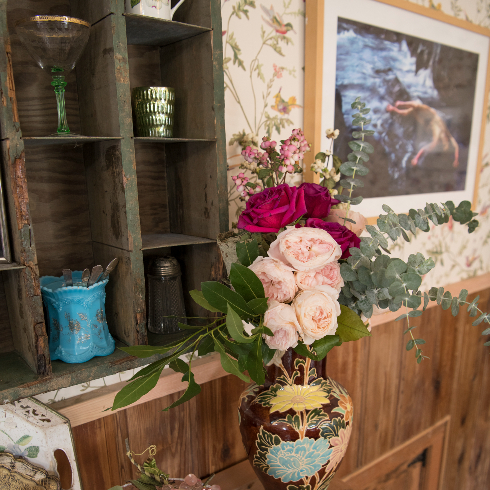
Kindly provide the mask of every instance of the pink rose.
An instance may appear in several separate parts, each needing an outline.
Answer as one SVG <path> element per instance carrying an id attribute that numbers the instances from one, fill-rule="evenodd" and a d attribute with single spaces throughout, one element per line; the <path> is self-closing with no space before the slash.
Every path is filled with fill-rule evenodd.
<path id="1" fill-rule="evenodd" d="M 272 349 L 277 349 L 284 351 L 291 347 L 296 347 L 298 342 L 298 336 L 299 326 L 294 308 L 286 304 L 274 302 L 271 308 L 266 311 L 264 318 L 264 325 L 271 330 L 274 334 L 273 336 L 264 336 L 266 344 Z"/>
<path id="2" fill-rule="evenodd" d="M 258 276 L 264 287 L 265 295 L 268 299 L 268 302 L 275 300 L 282 303 L 291 302 L 295 295 L 297 290 L 297 286 L 292 268 L 280 261 L 269 257 L 259 257 L 248 267 Z"/>
<path id="3" fill-rule="evenodd" d="M 311 183 L 303 183 L 299 188 L 304 190 L 304 194 L 307 213 L 306 218 L 324 218 L 328 216 L 332 206 L 341 202 L 333 198 L 327 188 L 317 184 Z"/>
<path id="4" fill-rule="evenodd" d="M 351 255 L 349 249 L 354 247 L 359 249 L 361 241 L 360 238 L 346 227 L 336 222 L 328 222 L 315 218 L 306 220 L 306 227 L 321 229 L 327 231 L 336 242 L 338 243 L 342 251 L 341 259 L 346 259 Z"/>
<path id="5" fill-rule="evenodd" d="M 275 187 L 269 188 L 250 197 L 246 204 L 246 208 L 239 217 L 238 224 L 238 228 L 246 230 L 250 232 L 278 232 L 279 229 L 295 221 L 307 212 L 304 199 L 304 191 L 296 187 L 283 184 Z"/>
<path id="6" fill-rule="evenodd" d="M 332 209 L 330 213 L 326 219 L 327 222 L 336 222 L 346 227 L 358 236 L 364 231 L 367 223 L 367 219 L 361 214 L 353 211 L 349 211 L 348 218 L 354 220 L 355 224 L 348 221 L 344 222 L 344 218 L 346 214 L 346 211 L 341 209 Z"/>
<path id="7" fill-rule="evenodd" d="M 268 252 L 269 256 L 281 261 L 299 271 L 307 271 L 315 269 L 321 269 L 327 264 L 337 260 L 341 257 L 342 251 L 340 247 L 328 232 L 320 229 L 310 228 L 305 227 L 297 228 L 290 227 L 290 228 L 280 233 L 275 241 L 271 245 Z"/>
<path id="8" fill-rule="evenodd" d="M 334 335 L 338 327 L 337 318 L 341 312 L 340 306 L 337 300 L 339 292 L 329 286 L 323 285 L 314 290 L 307 290 L 303 291 L 297 296 L 293 302 L 297 318 L 301 328 L 300 332 L 305 344 L 310 345 L 316 340 L 320 339 L 327 335 Z"/>
<path id="9" fill-rule="evenodd" d="M 340 264 L 337 262 L 331 262 L 321 269 L 303 272 L 298 272 L 295 274 L 296 284 L 301 290 L 314 289 L 318 286 L 325 285 L 330 286 L 338 291 L 345 285 L 340 272 Z"/>

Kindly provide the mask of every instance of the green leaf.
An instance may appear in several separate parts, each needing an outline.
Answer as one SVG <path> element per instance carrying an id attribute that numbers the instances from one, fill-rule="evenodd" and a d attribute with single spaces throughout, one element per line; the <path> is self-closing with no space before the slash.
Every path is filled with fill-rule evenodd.
<path id="1" fill-rule="evenodd" d="M 228 303 L 232 306 L 235 311 L 239 314 L 241 318 L 249 318 L 257 315 L 248 306 L 244 299 L 236 292 L 232 291 L 222 284 L 214 281 L 210 281 L 201 283 L 202 291 L 207 301 L 214 307 L 226 314 L 228 310 Z"/>
<path id="2" fill-rule="evenodd" d="M 211 335 L 207 335 L 199 342 L 198 349 L 198 356 L 202 356 L 211 352 L 214 352 L 214 341 Z"/>
<path id="3" fill-rule="evenodd" d="M 242 320 L 238 314 L 234 311 L 232 307 L 228 303 L 228 308 L 226 320 L 226 326 L 228 331 L 230 335 L 236 342 L 243 343 L 250 343 L 254 342 L 254 338 L 252 338 L 244 334 L 244 329 Z"/>
<path id="4" fill-rule="evenodd" d="M 155 485 L 147 484 L 144 483 L 139 481 L 140 480 L 130 480 L 131 483 L 139 490 L 156 490 L 156 486 Z"/>
<path id="5" fill-rule="evenodd" d="M 413 340 L 409 340 L 406 347 L 406 350 L 409 351 L 415 346 L 415 341 Z"/>
<path id="6" fill-rule="evenodd" d="M 309 351 L 307 346 L 303 343 L 299 342 L 295 348 L 294 346 L 294 351 L 304 357 L 307 357 L 313 360 L 319 360 L 317 355 L 312 352 Z"/>
<path id="7" fill-rule="evenodd" d="M 215 345 L 215 350 L 220 353 L 221 362 L 223 369 L 227 372 L 236 376 L 246 382 L 250 381 L 249 377 L 248 377 L 241 372 L 238 367 L 238 362 L 227 355 L 224 347 L 216 338 L 214 339 Z"/>
<path id="8" fill-rule="evenodd" d="M 255 261 L 259 254 L 258 242 L 254 239 L 250 241 L 244 242 L 237 242 L 236 246 L 236 250 L 238 259 L 243 266 L 247 267 L 251 265 Z M 262 178 L 259 174 L 259 178 L 263 179 Z"/>
<path id="9" fill-rule="evenodd" d="M 248 302 L 254 299 L 265 298 L 264 288 L 261 281 L 254 272 L 247 267 L 237 263 L 233 263 L 231 266 L 230 277 L 230 281 L 237 293 L 239 294 Z"/>
<path id="10" fill-rule="evenodd" d="M 220 310 L 215 308 L 208 303 L 203 294 L 202 291 L 196 290 L 190 290 L 189 293 L 195 302 L 202 307 L 207 310 L 213 312 L 220 312 Z"/>
<path id="11" fill-rule="evenodd" d="M 336 333 L 342 340 L 343 342 L 354 341 L 367 336 L 371 336 L 371 335 L 366 326 L 358 315 L 346 306 L 341 305 L 341 315 L 337 318 L 338 326 Z"/>
<path id="12" fill-rule="evenodd" d="M 124 490 L 122 486 L 113 486 L 115 487 L 112 487 L 108 490 Z"/>
<path id="13" fill-rule="evenodd" d="M 26 449 L 27 453 L 26 456 L 29 458 L 33 459 L 38 457 L 40 450 L 39 446 L 31 446 Z"/>
<path id="14" fill-rule="evenodd" d="M 265 373 L 262 356 L 262 339 L 259 335 L 256 340 L 255 344 L 247 357 L 246 366 L 248 373 L 252 380 L 260 386 L 264 383 L 265 379 Z"/>
<path id="15" fill-rule="evenodd" d="M 18 439 L 15 443 L 21 446 L 25 446 L 26 445 L 32 440 L 32 436 L 26 435 L 24 435 Z"/>
<path id="16" fill-rule="evenodd" d="M 258 298 L 250 301 L 246 304 L 258 315 L 266 314 L 265 313 L 268 308 L 267 298 Z"/>
<path id="17" fill-rule="evenodd" d="M 0 452 L 4 452 L 6 449 L 6 447 L 4 446 L 0 446 Z"/>
<path id="18" fill-rule="evenodd" d="M 483 322 L 486 319 L 487 315 L 486 313 L 482 313 L 479 318 L 472 323 L 473 326 L 476 326 Z"/>
<path id="19" fill-rule="evenodd" d="M 404 284 L 407 289 L 416 291 L 420 287 L 422 280 L 422 279 L 418 274 L 412 273 L 405 273 L 401 275 L 401 278 L 404 283 Z"/>
<path id="20" fill-rule="evenodd" d="M 112 410 L 115 410 L 132 404 L 154 388 L 157 383 L 164 366 L 162 365 L 160 368 L 156 369 L 153 373 L 143 377 L 138 378 L 131 382 L 120 390 L 116 395 L 113 403 Z"/>
<path id="21" fill-rule="evenodd" d="M 342 345 L 342 340 L 339 335 L 325 335 L 322 339 L 316 340 L 311 345 L 315 352 L 317 356 L 318 360 L 322 360 L 333 347 Z"/>
<path id="22" fill-rule="evenodd" d="M 132 356 L 140 358 L 147 358 L 159 354 L 164 354 L 175 348 L 175 346 L 152 346 L 142 345 L 140 346 L 119 347 L 120 349 Z"/>
<path id="23" fill-rule="evenodd" d="M 340 270 L 342 278 L 346 281 L 353 281 L 357 280 L 357 275 L 350 265 L 346 263 L 342 263 L 340 266 Z"/>
<path id="24" fill-rule="evenodd" d="M 400 259 L 392 259 L 388 265 L 386 272 L 386 277 L 395 278 L 406 272 L 407 268 L 407 264 L 403 261 Z"/>
<path id="25" fill-rule="evenodd" d="M 441 303 L 441 308 L 442 306 L 443 310 L 447 310 L 451 305 L 452 301 L 452 296 L 450 292 L 448 291 L 446 291 L 443 296 Z"/>
<path id="26" fill-rule="evenodd" d="M 191 370 L 189 365 L 180 359 L 177 359 L 171 363 L 170 366 L 175 372 L 185 373 L 181 380 L 183 382 L 188 382 L 188 386 L 182 396 L 176 401 L 162 411 L 167 411 L 173 408 L 186 402 L 201 392 L 201 387 L 195 382 L 194 375 Z"/>

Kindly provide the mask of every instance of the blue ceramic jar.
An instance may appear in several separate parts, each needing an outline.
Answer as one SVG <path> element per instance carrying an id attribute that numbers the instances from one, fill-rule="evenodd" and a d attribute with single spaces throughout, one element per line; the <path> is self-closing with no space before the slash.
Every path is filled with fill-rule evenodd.
<path id="1" fill-rule="evenodd" d="M 49 347 L 51 360 L 61 360 L 68 363 L 83 363 L 97 356 L 105 356 L 111 354 L 115 348 L 115 342 L 109 332 L 105 314 L 105 287 L 108 282 L 108 278 L 89 287 L 78 285 L 65 287 L 63 277 L 43 276 L 40 280 L 43 300 L 47 310 L 47 323 L 49 327 Z M 82 271 L 73 271 L 73 284 L 81 284 Z"/>

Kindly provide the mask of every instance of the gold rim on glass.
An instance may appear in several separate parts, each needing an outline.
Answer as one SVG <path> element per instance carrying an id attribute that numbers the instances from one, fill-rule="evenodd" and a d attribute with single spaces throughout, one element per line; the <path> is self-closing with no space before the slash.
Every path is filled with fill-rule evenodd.
<path id="1" fill-rule="evenodd" d="M 16 22 L 15 26 L 28 22 L 37 22 L 54 21 L 58 21 L 83 25 L 90 28 L 90 23 L 86 21 L 77 18 L 65 16 L 38 15 L 30 18 L 22 19 Z"/>

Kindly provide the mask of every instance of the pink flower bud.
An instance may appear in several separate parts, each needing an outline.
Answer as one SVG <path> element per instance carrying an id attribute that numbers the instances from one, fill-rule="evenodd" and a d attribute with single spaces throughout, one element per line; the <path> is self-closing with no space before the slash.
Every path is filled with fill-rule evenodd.
<path id="1" fill-rule="evenodd" d="M 294 167 L 293 165 L 289 165 L 287 166 L 287 170 L 289 173 L 293 173 L 294 171 Z"/>

